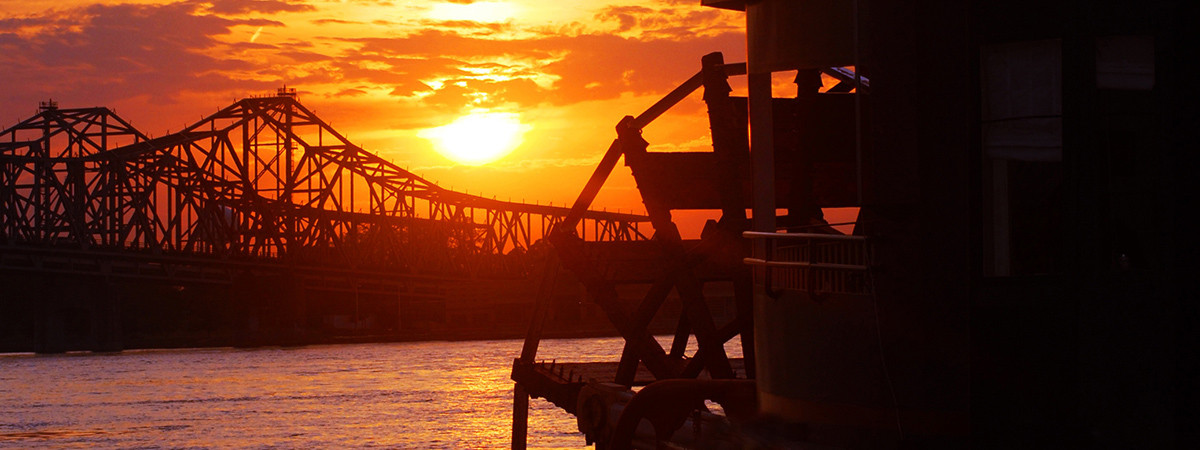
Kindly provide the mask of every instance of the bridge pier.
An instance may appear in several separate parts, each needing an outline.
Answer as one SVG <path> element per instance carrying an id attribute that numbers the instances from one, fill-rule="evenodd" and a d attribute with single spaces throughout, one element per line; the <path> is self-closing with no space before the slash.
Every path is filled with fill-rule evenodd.
<path id="1" fill-rule="evenodd" d="M 262 297 L 266 292 L 259 290 L 260 280 L 251 273 L 242 273 L 234 278 L 229 290 L 230 296 L 238 300 L 234 303 L 238 306 L 240 326 L 237 331 L 235 346 L 241 347 L 251 347 L 261 345 L 263 341 L 262 332 L 262 319 L 260 315 L 263 308 L 263 301 Z"/>
<path id="2" fill-rule="evenodd" d="M 34 341 L 33 350 L 38 353 L 62 353 L 68 351 L 88 350 L 98 352 L 117 352 L 123 349 L 122 335 L 120 289 L 103 277 L 72 277 L 56 274 L 34 277 L 39 288 L 26 293 L 23 300 L 36 303 L 37 310 L 34 320 Z"/>
<path id="3" fill-rule="evenodd" d="M 272 309 L 283 313 L 278 325 L 280 343 L 286 345 L 301 345 L 309 343 L 312 339 L 308 317 L 307 293 L 302 278 L 294 274 L 290 273 L 278 279 L 279 284 L 278 289 L 274 289 L 277 297 L 272 303 L 276 305 Z"/>
<path id="4" fill-rule="evenodd" d="M 34 292 L 25 300 L 37 303 L 37 310 L 34 322 L 34 344 L 33 348 L 36 353 L 62 353 L 67 351 L 66 334 L 66 313 L 58 287 L 58 275 L 48 275 L 41 277 L 37 277 L 36 284 L 41 285 L 34 291 L 41 291 L 41 296 Z"/>
<path id="5" fill-rule="evenodd" d="M 91 330 L 90 349 L 94 352 L 119 352 L 123 350 L 121 308 L 123 293 L 121 289 L 108 280 L 100 279 L 93 284 L 94 288 L 90 290 L 91 297 L 87 303 L 91 305 Z"/>
<path id="6" fill-rule="evenodd" d="M 306 290 L 300 277 L 292 274 L 278 275 L 267 275 L 251 273 L 244 273 L 235 277 L 230 288 L 230 295 L 238 301 L 242 325 L 238 334 L 236 345 L 243 347 L 266 345 L 303 345 L 313 341 L 312 326 L 309 322 Z"/>

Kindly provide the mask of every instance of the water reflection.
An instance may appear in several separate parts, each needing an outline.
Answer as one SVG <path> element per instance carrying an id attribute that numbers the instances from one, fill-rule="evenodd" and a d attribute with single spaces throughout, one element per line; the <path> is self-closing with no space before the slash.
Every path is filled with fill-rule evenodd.
<path id="1" fill-rule="evenodd" d="M 252 448 L 269 446 L 304 447 L 508 448 L 512 402 L 511 361 L 521 349 L 521 341 L 506 341 L 369 344 L 291 348 L 134 351 L 108 355 L 80 354 L 40 356 L 0 355 L 0 447 L 217 447 Z M 530 403 L 530 448 L 582 448 L 584 441 L 576 431 L 574 419 L 540 399 Z M 616 360 L 620 351 L 620 339 L 547 340 L 542 346 L 540 358 L 579 361 Z M 731 348 L 732 357 L 741 353 Z"/>

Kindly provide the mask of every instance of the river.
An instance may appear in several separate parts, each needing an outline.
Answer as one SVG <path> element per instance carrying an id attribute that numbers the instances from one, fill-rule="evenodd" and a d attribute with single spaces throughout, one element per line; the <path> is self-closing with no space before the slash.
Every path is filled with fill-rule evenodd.
<path id="1" fill-rule="evenodd" d="M 510 444 L 512 401 L 511 363 L 522 347 L 519 340 L 361 344 L 278 348 L 230 349 L 138 350 L 112 354 L 0 355 L 0 448 L 52 447 L 57 448 L 311 448 L 376 447 L 395 448 L 507 448 Z M 585 440 L 576 430 L 575 419 L 539 398 L 530 405 L 529 448 L 583 448 Z M 538 358 L 577 361 L 615 361 L 620 357 L 620 338 L 544 340 Z"/>

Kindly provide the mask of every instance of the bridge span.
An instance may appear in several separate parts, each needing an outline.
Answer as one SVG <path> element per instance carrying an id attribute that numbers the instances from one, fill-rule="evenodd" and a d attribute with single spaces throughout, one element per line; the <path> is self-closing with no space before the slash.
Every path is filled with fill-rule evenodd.
<path id="1" fill-rule="evenodd" d="M 211 306 L 204 314 L 234 318 L 211 319 L 238 334 L 271 335 L 271 326 L 305 335 L 318 328 L 365 333 L 392 333 L 429 329 L 467 299 L 451 298 L 466 280 L 523 279 L 542 259 L 538 243 L 556 227 L 572 228 L 574 234 L 592 241 L 631 241 L 648 239 L 638 228 L 649 220 L 645 216 L 501 201 L 445 189 L 355 145 L 298 101 L 294 89 L 280 89 L 276 95 L 241 99 L 177 133 L 151 138 L 106 107 L 62 108 L 52 101 L 42 103 L 36 115 L 0 132 L 0 273 L 7 287 L 0 351 L 33 347 L 40 351 L 123 348 L 122 328 L 157 298 L 184 298 L 212 305 L 237 298 L 239 305 Z M 363 297 L 374 295 L 389 305 L 390 314 L 363 315 Z M 305 310 L 339 295 L 346 298 L 320 307 L 322 314 Z M 138 333 L 155 327 L 134 324 Z"/>

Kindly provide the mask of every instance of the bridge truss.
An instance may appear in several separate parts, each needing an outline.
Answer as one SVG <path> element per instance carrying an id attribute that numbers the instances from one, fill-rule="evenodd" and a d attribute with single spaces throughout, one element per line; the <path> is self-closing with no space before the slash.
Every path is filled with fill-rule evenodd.
<path id="1" fill-rule="evenodd" d="M 43 103 L 38 114 L 0 133 L 0 245 L 113 250 L 137 250 L 156 254 L 209 255 L 223 259 L 274 259 L 316 265 L 429 272 L 478 270 L 501 255 L 524 252 L 562 223 L 571 209 L 500 201 L 444 189 L 356 145 L 298 102 L 293 90 L 281 90 L 276 96 L 245 98 L 176 133 L 156 138 L 148 137 L 107 108 L 60 109 L 53 102 Z M 638 228 L 646 216 L 579 210 L 566 225 L 589 241 L 647 240 Z"/>

